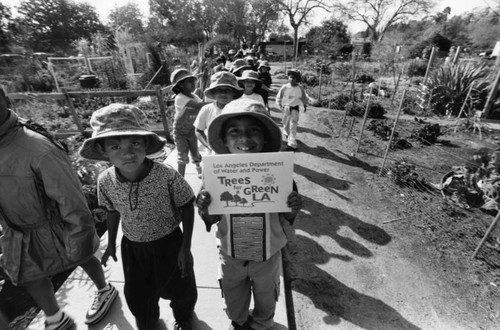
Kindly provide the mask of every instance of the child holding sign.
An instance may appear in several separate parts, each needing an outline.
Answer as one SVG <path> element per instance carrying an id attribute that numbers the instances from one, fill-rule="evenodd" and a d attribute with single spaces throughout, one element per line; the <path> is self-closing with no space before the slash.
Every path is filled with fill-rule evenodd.
<path id="1" fill-rule="evenodd" d="M 210 194 L 203 187 L 198 195 L 197 202 L 200 215 L 205 222 L 209 231 L 212 224 L 217 223 L 217 237 L 220 241 L 219 250 L 221 265 L 221 277 L 220 281 L 225 301 L 225 311 L 231 321 L 231 329 L 270 329 L 274 323 L 273 318 L 279 291 L 281 252 L 287 241 L 283 228 L 284 221 L 292 224 L 302 205 L 302 200 L 294 184 L 294 190 L 288 195 L 287 202 L 290 212 L 282 213 L 273 212 L 265 213 L 208 215 L 208 207 L 211 202 Z M 214 119 L 208 129 L 208 141 L 212 149 L 218 154 L 243 154 L 254 153 L 258 161 L 258 153 L 279 151 L 281 147 L 281 131 L 268 114 L 263 104 L 247 100 L 237 100 L 228 104 L 221 115 Z M 254 301 L 253 315 L 249 319 L 249 307 L 252 293 Z"/>

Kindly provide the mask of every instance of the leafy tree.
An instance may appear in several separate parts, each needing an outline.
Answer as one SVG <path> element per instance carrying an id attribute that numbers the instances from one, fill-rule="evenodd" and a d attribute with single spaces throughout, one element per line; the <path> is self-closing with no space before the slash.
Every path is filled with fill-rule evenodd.
<path id="1" fill-rule="evenodd" d="M 248 202 L 245 198 L 241 198 L 240 203 L 241 204 L 244 206 L 244 205 L 248 203 Z"/>
<path id="2" fill-rule="evenodd" d="M 226 202 L 226 206 L 229 206 L 229 202 L 232 201 L 233 201 L 233 196 L 230 192 L 226 191 L 220 195 L 220 201 L 224 201 Z"/>
<path id="3" fill-rule="evenodd" d="M 23 32 L 23 41 L 28 48 L 38 51 L 48 51 L 53 52 L 58 50 L 67 51 L 71 50 L 72 43 L 80 38 L 85 38 L 90 39 L 91 35 L 100 31 L 105 31 L 104 27 L 100 21 L 94 8 L 86 3 L 76 3 L 70 0 L 23 0 L 18 9 L 20 16 L 19 23 Z"/>
<path id="4" fill-rule="evenodd" d="M 390 26 L 403 21 L 414 15 L 426 13 L 432 5 L 432 0 L 347 0 L 336 4 L 335 6 L 339 11 L 350 19 L 365 23 L 373 41 L 381 41 L 385 33 Z"/>
<path id="5" fill-rule="evenodd" d="M 120 7 L 115 7 L 108 16 L 109 24 L 110 28 L 113 30 L 120 28 L 124 28 L 128 29 L 129 33 L 136 35 L 142 35 L 144 32 L 144 28 L 142 20 L 143 16 L 137 3 L 130 2 Z"/>
<path id="6" fill-rule="evenodd" d="M 330 5 L 326 1 L 318 0 L 273 0 L 277 8 L 288 18 L 290 26 L 291 26 L 294 32 L 293 36 L 294 44 L 294 60 L 296 60 L 296 56 L 298 52 L 298 31 L 301 26 L 308 24 L 307 17 L 313 10 L 318 9 L 322 9 L 328 11 L 330 10 Z"/>
<path id="7" fill-rule="evenodd" d="M 347 30 L 347 26 L 342 22 L 333 18 L 324 21 L 320 27 L 312 27 L 306 35 L 308 52 L 313 52 L 316 50 L 324 52 L 333 55 L 338 55 L 343 47 L 350 43 L 350 38 Z"/>
<path id="8" fill-rule="evenodd" d="M 5 5 L 0 2 L 0 52 L 9 52 L 10 50 L 8 46 L 12 41 L 13 39 L 12 33 L 13 23 L 10 9 Z"/>
<path id="9" fill-rule="evenodd" d="M 235 194 L 233 197 L 233 201 L 234 201 L 236 206 L 239 204 L 237 203 L 241 201 L 241 197 L 239 195 Z"/>
<path id="10" fill-rule="evenodd" d="M 183 1 L 185 0 L 149 0 L 151 16 L 148 31 L 153 32 L 158 31 L 162 31 L 162 35 L 157 35 L 157 39 L 166 42 L 184 45 L 189 45 L 203 41 L 205 38 L 203 25 L 205 21 L 199 21 L 200 14 L 195 12 L 197 9 L 194 0 Z M 212 20 L 211 25 L 216 24 Z"/>
<path id="11" fill-rule="evenodd" d="M 494 11 L 488 9 L 483 11 L 472 17 L 472 22 L 469 24 L 468 29 L 470 39 L 475 47 L 479 49 L 484 50 L 491 48 L 495 45 L 495 42 L 499 40 L 498 37 L 500 34 L 500 16 Z"/>

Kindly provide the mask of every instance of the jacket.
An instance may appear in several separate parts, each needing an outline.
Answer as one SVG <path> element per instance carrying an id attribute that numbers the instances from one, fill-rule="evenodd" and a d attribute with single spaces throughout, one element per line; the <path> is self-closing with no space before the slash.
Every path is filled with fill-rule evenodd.
<path id="1" fill-rule="evenodd" d="M 73 171 L 69 157 L 43 136 L 20 125 L 17 115 L 11 111 L 8 119 L 0 127 L 0 208 L 0 223 L 3 229 L 3 234 L 0 238 L 0 242 L 3 252 L 0 256 L 0 265 L 9 276 L 13 284 L 19 285 L 71 269 L 88 260 L 95 252 L 99 245 L 99 239 L 95 231 L 94 220 L 88 207 L 77 176 Z"/>

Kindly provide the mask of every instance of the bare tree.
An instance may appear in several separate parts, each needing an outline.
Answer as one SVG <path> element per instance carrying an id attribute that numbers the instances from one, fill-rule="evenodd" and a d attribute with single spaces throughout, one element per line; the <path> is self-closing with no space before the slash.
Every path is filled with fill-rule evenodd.
<path id="1" fill-rule="evenodd" d="M 334 5 L 338 10 L 350 19 L 362 22 L 366 24 L 373 41 L 381 41 L 385 33 L 389 27 L 397 23 L 402 22 L 411 16 L 425 14 L 433 5 L 432 0 L 348 0 Z"/>
<path id="2" fill-rule="evenodd" d="M 278 10 L 285 14 L 288 19 L 291 26 L 294 32 L 293 40 L 294 42 L 294 62 L 296 61 L 296 57 L 298 53 L 298 31 L 300 26 L 308 24 L 307 17 L 313 10 L 318 9 L 322 9 L 330 12 L 331 6 L 328 1 L 318 0 L 274 0 Z"/>

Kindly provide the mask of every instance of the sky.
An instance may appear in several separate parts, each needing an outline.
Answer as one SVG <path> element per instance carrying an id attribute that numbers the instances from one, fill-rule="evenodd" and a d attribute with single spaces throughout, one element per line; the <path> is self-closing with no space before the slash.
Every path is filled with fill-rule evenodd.
<path id="1" fill-rule="evenodd" d="M 92 5 L 96 10 L 100 16 L 100 19 L 105 23 L 109 14 L 113 8 L 132 2 L 139 4 L 143 14 L 147 16 L 149 13 L 149 6 L 148 4 L 149 0 L 73 0 L 77 2 L 86 2 Z M 471 10 L 477 7 L 486 7 L 487 4 L 493 4 L 493 0 L 437 0 L 435 8 L 434 7 L 435 12 L 441 12 L 445 7 L 449 6 L 451 9 L 451 16 L 458 15 Z M 6 4 L 12 7 L 19 4 L 20 0 L 0 0 L 4 4 Z M 317 14 L 317 18 L 318 22 L 322 21 L 324 16 L 320 14 Z M 356 27 L 352 25 L 351 29 L 356 29 Z"/>

